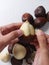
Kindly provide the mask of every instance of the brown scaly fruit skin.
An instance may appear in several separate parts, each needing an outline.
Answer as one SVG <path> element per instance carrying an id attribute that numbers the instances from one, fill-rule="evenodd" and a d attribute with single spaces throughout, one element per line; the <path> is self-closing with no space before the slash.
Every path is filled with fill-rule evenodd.
<path id="1" fill-rule="evenodd" d="M 34 21 L 33 16 L 29 13 L 24 13 L 22 16 L 22 20 L 24 23 L 27 19 L 29 23 L 33 25 L 34 25 Z"/>
<path id="2" fill-rule="evenodd" d="M 8 51 L 11 55 L 12 53 L 13 48 L 15 44 L 16 43 L 11 43 L 13 44 L 9 44 L 8 49 Z"/>
<path id="3" fill-rule="evenodd" d="M 32 35 L 26 36 L 22 35 L 24 36 L 19 37 L 19 39 L 21 42 L 22 43 L 28 44 L 29 43 L 33 40 L 34 36 Z"/>
<path id="4" fill-rule="evenodd" d="M 47 21 L 49 21 L 49 11 L 47 14 Z"/>
<path id="5" fill-rule="evenodd" d="M 35 50 L 36 52 L 36 49 L 34 45 L 27 44 L 29 45 L 26 47 L 27 53 L 25 58 L 27 59 L 31 57 L 31 55 Z"/>
<path id="6" fill-rule="evenodd" d="M 18 60 L 13 57 L 11 59 L 11 64 L 14 65 L 22 65 L 22 61 L 24 60 Z"/>
<path id="7" fill-rule="evenodd" d="M 35 9 L 34 13 L 36 18 L 37 17 L 45 17 L 46 15 L 46 11 L 44 7 L 43 6 L 39 6 Z"/>
<path id="8" fill-rule="evenodd" d="M 34 45 L 35 46 L 34 50 L 37 51 L 35 50 L 39 47 L 39 43 L 36 35 L 35 35 L 33 40 L 32 41 L 31 43 L 30 41 L 30 45 L 33 46 Z"/>
<path id="9" fill-rule="evenodd" d="M 41 28 L 43 25 L 44 27 L 44 25 L 47 21 L 48 20 L 44 17 L 39 17 L 35 19 L 34 22 L 34 27 L 37 28 Z"/>

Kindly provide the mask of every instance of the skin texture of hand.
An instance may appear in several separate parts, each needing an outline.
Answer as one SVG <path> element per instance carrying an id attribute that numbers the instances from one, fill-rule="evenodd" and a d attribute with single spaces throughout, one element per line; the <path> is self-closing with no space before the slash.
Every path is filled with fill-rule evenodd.
<path id="1" fill-rule="evenodd" d="M 19 29 L 22 24 L 23 23 L 14 23 L 1 27 L 0 28 L 0 52 L 4 49 L 5 45 L 6 47 L 7 45 L 15 42 L 18 41 L 18 37 L 19 37 L 24 34 L 23 33 L 20 29 L 19 31 Z"/>
<path id="2" fill-rule="evenodd" d="M 33 65 L 49 65 L 49 51 L 47 43 L 48 43 L 47 40 L 48 37 L 49 39 L 49 36 L 45 35 L 45 33 L 43 31 L 39 30 L 38 29 L 36 33 L 39 44 L 39 47 L 38 47 L 36 52 L 34 61 Z"/>

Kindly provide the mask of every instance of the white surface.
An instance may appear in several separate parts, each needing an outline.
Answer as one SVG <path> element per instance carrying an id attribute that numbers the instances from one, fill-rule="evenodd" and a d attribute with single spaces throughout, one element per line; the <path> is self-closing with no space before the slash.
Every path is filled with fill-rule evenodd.
<path id="1" fill-rule="evenodd" d="M 21 17 L 23 13 L 28 12 L 32 14 L 34 17 L 34 11 L 37 6 L 42 5 L 45 7 L 46 11 L 49 11 L 49 0 L 0 0 L 0 26 L 5 25 L 10 23 L 19 22 L 21 21 Z M 49 26 L 49 23 L 47 23 L 42 29 L 47 33 L 49 34 L 49 28 L 48 30 Z M 9 63 L 4 63 L 0 61 L 0 65 L 12 65 L 8 62 Z"/>

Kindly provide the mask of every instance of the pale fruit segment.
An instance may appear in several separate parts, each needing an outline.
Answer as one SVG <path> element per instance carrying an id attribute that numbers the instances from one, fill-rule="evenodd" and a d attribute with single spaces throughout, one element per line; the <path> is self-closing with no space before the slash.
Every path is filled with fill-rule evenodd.
<path id="1" fill-rule="evenodd" d="M 7 53 L 5 54 L 0 55 L 0 60 L 4 62 L 8 62 L 10 57 L 11 56 Z"/>
<path id="2" fill-rule="evenodd" d="M 11 57 L 9 53 L 7 48 L 5 49 L 1 52 L 0 53 L 0 60 L 4 62 L 8 62 L 9 61 Z"/>
<path id="3" fill-rule="evenodd" d="M 24 46 L 17 43 L 16 43 L 13 48 L 13 52 L 12 50 L 13 54 L 13 55 L 16 59 L 20 60 L 23 59 L 26 55 L 26 48 Z"/>
<path id="4" fill-rule="evenodd" d="M 25 36 L 31 35 L 30 34 L 29 25 L 29 21 L 28 23 L 27 21 L 23 23 L 20 29 L 23 31 Z"/>
<path id="5" fill-rule="evenodd" d="M 34 35 L 35 31 L 34 30 L 33 24 L 32 26 L 27 20 L 26 22 L 24 22 L 20 28 L 20 30 L 22 30 L 23 31 L 25 36 Z"/>

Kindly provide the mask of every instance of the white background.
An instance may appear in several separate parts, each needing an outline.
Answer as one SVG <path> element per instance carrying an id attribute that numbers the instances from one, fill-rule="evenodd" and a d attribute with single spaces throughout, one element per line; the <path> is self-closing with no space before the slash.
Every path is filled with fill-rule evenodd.
<path id="1" fill-rule="evenodd" d="M 48 10 L 49 12 L 49 0 L 0 0 L 0 26 L 1 26 L 12 23 L 17 22 L 21 22 L 21 18 L 23 14 L 23 13 L 27 12 L 32 14 L 34 17 L 34 12 L 35 8 L 39 6 L 39 5 L 43 5 L 45 8 L 47 13 Z M 49 26 L 49 23 L 45 23 L 47 24 L 42 28 L 45 32 L 49 34 L 49 28 L 48 30 Z M 0 61 L 0 65 L 10 65 L 9 61 L 8 63 L 4 63 Z"/>

